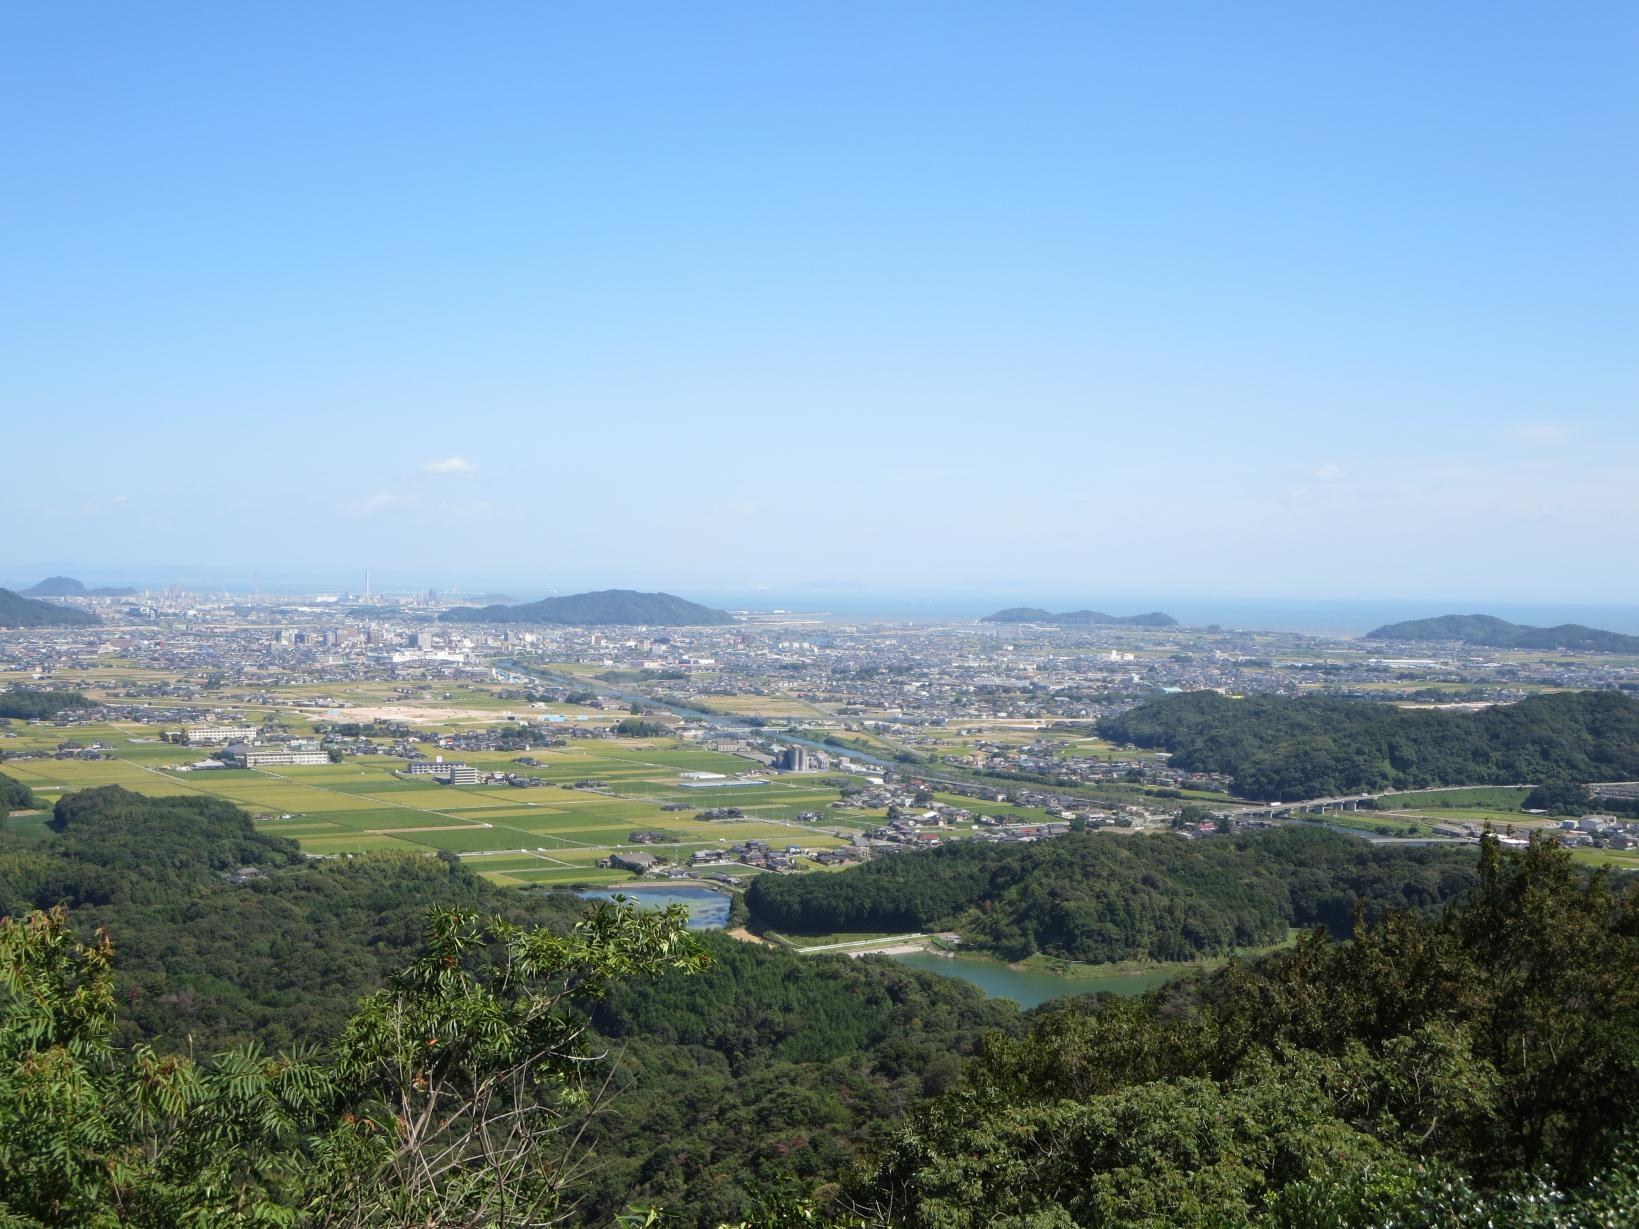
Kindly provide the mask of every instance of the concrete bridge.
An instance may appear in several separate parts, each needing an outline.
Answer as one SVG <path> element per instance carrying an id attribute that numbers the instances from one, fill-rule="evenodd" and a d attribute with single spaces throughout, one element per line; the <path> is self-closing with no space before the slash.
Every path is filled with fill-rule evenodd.
<path id="1" fill-rule="evenodd" d="M 1353 812 L 1359 810 L 1362 803 L 1374 801 L 1397 794 L 1413 793 L 1426 794 L 1461 791 L 1484 788 L 1501 788 L 1526 789 L 1533 788 L 1528 783 L 1497 786 L 1470 785 L 1442 787 L 1406 788 L 1377 792 L 1276 803 L 1264 807 L 1242 810 L 1241 815 L 1277 817 L 1301 814 L 1324 814 L 1330 812 Z"/>

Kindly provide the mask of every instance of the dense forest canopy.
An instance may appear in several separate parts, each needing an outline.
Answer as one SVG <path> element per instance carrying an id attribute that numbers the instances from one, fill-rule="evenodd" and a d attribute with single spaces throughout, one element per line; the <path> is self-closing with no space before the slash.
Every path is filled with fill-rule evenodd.
<path id="1" fill-rule="evenodd" d="M 754 920 L 777 930 L 804 932 L 906 932 L 951 929 L 1014 960 L 1037 952 L 1091 963 L 1133 959 L 1181 961 L 1279 941 L 1290 926 L 1324 925 L 1346 931 L 1358 901 L 1371 909 L 1430 909 L 1456 897 L 1472 883 L 1472 852 L 1438 847 L 1384 847 L 1320 830 L 1297 828 L 1201 842 L 1165 835 L 1073 834 L 1040 844 L 997 845 L 968 842 L 885 858 L 829 875 L 757 876 L 746 896 Z"/>
<path id="2" fill-rule="evenodd" d="M 98 624 L 100 620 L 91 613 L 50 602 L 22 596 L 10 590 L 0 588 L 0 628 L 15 628 L 22 629 L 61 626 L 81 626 Z"/>
<path id="3" fill-rule="evenodd" d="M 1546 694 L 1473 712 L 1406 709 L 1387 703 L 1316 696 L 1295 697 L 1254 695 L 1239 699 L 1205 691 L 1160 696 L 1097 725 L 1101 737 L 1171 753 L 1171 765 L 1188 770 L 1229 774 L 1238 795 L 1255 800 L 1284 801 L 1422 787 L 1639 779 L 1639 701 L 1613 690 Z"/>
<path id="4" fill-rule="evenodd" d="M 587 626 L 613 625 L 684 626 L 708 626 L 732 624 L 735 620 L 727 612 L 708 607 L 665 593 L 644 593 L 627 590 L 608 590 L 551 598 L 519 605 L 494 605 L 478 608 L 465 607 L 446 610 L 439 618 L 449 622 L 527 623 Z"/>
<path id="5" fill-rule="evenodd" d="M 990 1226 L 1166 1226 L 1170 1229 L 1318 1229 L 1331 1226 L 1502 1229 L 1603 1229 L 1639 1223 L 1639 903 L 1633 887 L 1579 874 L 1566 851 L 1546 841 L 1513 855 L 1486 841 L 1476 886 L 1459 909 L 1434 917 L 1391 914 L 1339 944 L 1316 931 L 1291 951 L 1253 965 L 1235 964 L 1208 981 L 1088 1008 L 1074 1002 L 1041 1014 L 1027 1037 L 994 1039 L 953 1089 L 914 1112 L 869 1174 L 849 1180 L 844 1199 L 858 1225 L 891 1223 L 910 1229 L 978 1229 Z"/>
<path id="6" fill-rule="evenodd" d="M 1639 637 L 1575 624 L 1566 624 L 1543 628 L 1514 623 L 1489 615 L 1449 615 L 1385 625 L 1367 633 L 1365 639 L 1409 641 L 1458 641 L 1481 646 L 1551 651 L 1558 650 L 1586 652 L 1639 653 Z"/>
<path id="7" fill-rule="evenodd" d="M 60 690 L 36 690 L 15 687 L 0 693 L 0 717 L 30 720 L 52 718 L 66 711 L 93 708 L 95 703 L 79 692 Z"/>
<path id="8" fill-rule="evenodd" d="M 592 1131 L 603 1166 L 591 1183 L 585 1221 L 598 1225 L 630 1202 L 662 1207 L 670 1223 L 713 1229 L 790 1181 L 809 1188 L 833 1182 L 885 1142 L 893 1124 L 920 1098 L 945 1091 L 986 1035 L 1020 1032 L 1023 1017 L 1009 1001 L 989 1000 L 963 980 L 918 972 L 890 960 L 804 957 L 718 935 L 702 940 L 713 965 L 695 976 L 675 975 L 620 985 L 592 1011 L 593 1023 L 621 1052 L 618 1111 L 594 1122 Z"/>
<path id="9" fill-rule="evenodd" d="M 111 787 L 64 796 L 45 836 L 0 834 L 0 1095 L 0 1215 L 8 1224 L 409 1226 L 427 1221 L 508 1227 L 539 1223 L 494 1204 L 499 1169 L 529 1188 L 576 1224 L 608 1224 L 627 1205 L 660 1207 L 674 1224 L 964 1226 L 1015 1223 L 1298 1229 L 1335 1225 L 1490 1225 L 1515 1229 L 1631 1223 L 1639 1202 L 1630 1125 L 1639 1106 L 1639 918 L 1630 888 L 1578 873 L 1563 851 L 1540 844 L 1525 854 L 1378 847 L 1302 828 L 1211 842 L 1085 834 L 1023 849 L 953 846 L 832 875 L 760 879 L 756 895 L 885 881 L 876 898 L 988 921 L 997 935 L 1107 936 L 1087 919 L 1139 936 L 1254 938 L 1265 908 L 1339 925 L 1361 897 L 1373 903 L 1349 942 L 1318 929 L 1287 954 L 1172 985 L 1142 1001 L 1070 1002 L 1026 1020 L 968 985 L 875 959 L 804 958 L 719 937 L 684 944 L 664 919 L 590 922 L 572 899 L 491 888 L 450 857 L 369 856 L 314 862 L 218 800 L 148 798 Z M 481 1086 L 510 1088 L 505 1104 L 554 1128 L 501 1140 Z M 423 1108 L 434 1094 L 456 1110 L 429 1136 L 378 1110 L 384 1098 Z M 454 1145 L 460 1179 L 429 1181 L 417 1162 Z M 464 1020 L 500 1026 L 496 1045 L 470 1046 Z M 242 1044 L 309 1046 L 285 1056 L 258 1049 L 189 1059 Z M 233 1189 L 238 1211 L 204 1212 L 221 1189 Z M 564 1122 L 587 1155 L 561 1153 Z M 58 919 L 29 909 L 72 904 Z"/>
<path id="10" fill-rule="evenodd" d="M 81 943 L 65 908 L 0 921 L 0 1223 L 11 1229 L 177 1229 L 245 1229 L 280 1226 L 314 1229 L 411 1229 L 433 1225 L 474 1229 L 546 1229 L 577 1212 L 589 1166 L 584 1129 L 608 1101 L 607 1057 L 584 1016 L 614 982 L 703 968 L 707 958 L 683 931 L 684 910 L 653 913 L 601 905 L 563 934 L 448 909 L 430 910 L 422 929 L 422 949 L 379 988 L 358 1000 L 326 1046 L 272 1054 L 252 1045 L 203 1060 L 118 1042 L 113 945 L 101 933 Z"/>
<path id="11" fill-rule="evenodd" d="M 480 1228 L 612 1223 L 623 1208 L 657 1208 L 665 1225 L 791 1227 L 1165 1226 L 1169 1229 L 1448 1229 L 1608 1229 L 1639 1217 L 1639 912 L 1632 886 L 1579 872 L 1563 849 L 1542 842 L 1513 855 L 1486 841 L 1463 903 L 1439 914 L 1386 912 L 1339 943 L 1319 927 L 1286 953 L 1169 985 L 1140 1000 L 1066 1000 L 1025 1020 L 966 985 L 873 959 L 811 957 L 680 934 L 681 917 L 599 911 L 572 925 L 536 930 L 466 909 L 435 909 L 389 971 L 304 1051 L 236 1050 L 207 1059 L 153 1053 L 119 1017 L 142 1001 L 116 988 L 122 952 L 64 912 L 9 917 L 0 928 L 0 1219 L 21 1229 L 70 1224 L 132 1229 L 464 1225 Z M 280 865 L 281 850 L 215 811 L 97 790 L 61 810 L 59 841 L 78 831 L 78 852 L 36 854 L 134 876 L 122 856 L 87 857 L 123 818 L 152 840 L 164 814 L 213 847 L 196 877 L 173 848 L 155 885 L 121 885 L 120 900 L 176 909 L 188 933 L 216 925 L 189 906 L 224 883 L 216 868 L 254 857 L 291 881 L 340 869 Z M 29 878 L 28 853 L 0 838 L 7 875 Z M 294 922 L 273 911 L 247 920 L 272 929 Z M 1327 862 L 1318 844 L 1295 859 Z"/>
<path id="12" fill-rule="evenodd" d="M 634 717 L 627 717 L 616 723 L 612 730 L 615 736 L 633 738 L 654 738 L 671 736 L 675 732 L 672 727 L 663 721 Z"/>
<path id="13" fill-rule="evenodd" d="M 38 801 L 28 786 L 10 777 L 0 774 L 0 820 L 10 812 L 33 809 L 38 806 Z"/>
<path id="14" fill-rule="evenodd" d="M 196 796 L 149 798 L 114 786 L 67 794 L 56 804 L 47 841 L 0 837 L 0 914 L 17 916 L 30 910 L 68 905 L 83 933 L 104 926 L 119 953 L 118 990 L 127 1004 L 119 1024 L 125 1034 L 165 1049 L 214 1048 L 252 1042 L 279 1046 L 319 1040 L 337 1030 L 358 997 L 374 988 L 418 946 L 427 908 L 441 906 L 495 913 L 513 921 L 566 929 L 581 908 L 563 897 L 507 892 L 479 879 L 456 859 L 385 853 L 346 859 L 310 860 L 293 843 L 258 831 L 246 812 L 224 801 Z M 233 874 L 254 867 L 257 874 L 233 883 Z"/>
<path id="15" fill-rule="evenodd" d="M 306 859 L 291 842 L 262 834 L 244 812 L 219 800 L 147 797 L 109 787 L 65 795 L 43 840 L 0 832 L 0 914 L 21 918 L 31 909 L 67 905 L 82 940 L 105 928 L 115 957 L 113 989 L 120 1006 L 112 1037 L 122 1045 L 151 1045 L 161 1054 L 208 1054 L 253 1043 L 269 1049 L 327 1044 L 341 1033 L 356 1005 L 422 949 L 427 908 L 435 906 L 567 934 L 587 905 L 569 894 L 496 889 L 452 857 L 377 853 L 338 859 Z M 1020 1012 L 1010 1003 L 989 1001 L 969 984 L 882 961 L 807 958 L 707 936 L 711 965 L 646 983 L 623 979 L 592 1013 L 599 1035 L 622 1056 L 612 1070 L 619 1108 L 592 1124 L 600 1160 L 583 1182 L 584 1221 L 605 1224 L 635 1198 L 665 1202 L 674 1223 L 716 1226 L 782 1179 L 819 1182 L 847 1168 L 918 1097 L 944 1089 L 985 1033 L 1019 1027 Z"/>

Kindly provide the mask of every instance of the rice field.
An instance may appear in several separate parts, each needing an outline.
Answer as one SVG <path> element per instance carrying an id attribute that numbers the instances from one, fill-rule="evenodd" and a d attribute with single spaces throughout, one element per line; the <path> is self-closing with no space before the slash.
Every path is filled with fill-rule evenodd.
<path id="1" fill-rule="evenodd" d="M 63 741 L 107 744 L 106 759 L 9 759 L 1 771 L 33 788 L 47 803 L 69 791 L 113 784 L 149 796 L 186 795 L 222 798 L 251 812 L 262 830 L 294 840 L 311 855 L 334 856 L 377 850 L 448 851 L 471 861 L 475 869 L 496 883 L 604 883 L 629 878 L 626 872 L 600 870 L 595 863 L 628 845 L 629 834 L 638 829 L 665 834 L 654 851 L 679 862 L 693 852 L 754 839 L 817 850 L 845 843 L 820 827 L 836 826 L 829 806 L 840 794 L 813 776 L 757 776 L 758 784 L 726 784 L 756 767 L 750 761 L 668 740 L 575 740 L 565 747 L 530 751 L 540 766 L 518 766 L 512 752 L 445 752 L 445 758 L 488 771 L 521 771 L 547 783 L 527 789 L 507 785 L 451 786 L 396 775 L 401 759 L 363 756 L 335 764 L 243 770 L 181 770 L 202 752 L 151 740 L 158 732 L 154 726 L 116 724 L 14 727 L 0 744 L 7 751 L 55 749 Z M 498 715 L 504 706 L 480 691 L 451 688 L 434 701 L 469 713 L 488 704 Z M 740 808 L 744 819 L 707 820 L 699 812 L 722 807 Z M 352 692 L 354 703 L 383 703 L 377 687 Z M 724 781 L 691 782 L 684 772 L 723 773 Z M 805 811 L 822 815 L 821 825 L 796 820 Z M 278 711 L 288 725 L 306 725 L 285 708 Z M 338 700 L 337 688 L 311 688 Z M 577 782 L 597 782 L 596 788 L 576 788 Z"/>

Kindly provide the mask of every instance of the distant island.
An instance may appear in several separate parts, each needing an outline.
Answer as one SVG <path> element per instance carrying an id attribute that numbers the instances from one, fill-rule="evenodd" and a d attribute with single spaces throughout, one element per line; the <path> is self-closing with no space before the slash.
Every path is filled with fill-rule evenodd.
<path id="1" fill-rule="evenodd" d="M 1400 622 L 1380 627 L 1366 634 L 1365 639 L 1407 641 L 1458 641 L 1479 646 L 1539 650 L 1563 650 L 1621 653 L 1639 653 L 1639 637 L 1573 624 L 1542 628 L 1513 623 L 1493 616 L 1475 614 L 1446 616 Z"/>
<path id="2" fill-rule="evenodd" d="M 24 597 L 43 598 L 71 596 L 114 597 L 133 596 L 137 591 L 132 588 L 101 587 L 88 589 L 79 579 L 61 576 L 52 576 L 21 592 Z"/>
<path id="3" fill-rule="evenodd" d="M 644 593 L 627 590 L 608 590 L 545 599 L 520 605 L 491 605 L 479 608 L 458 608 L 445 611 L 440 617 L 445 622 L 492 623 L 537 623 L 582 626 L 611 625 L 712 626 L 733 624 L 734 620 L 727 612 L 702 605 L 665 593 Z"/>
<path id="4" fill-rule="evenodd" d="M 99 619 L 91 613 L 62 606 L 49 602 L 28 598 L 10 590 L 0 588 L 0 628 L 28 628 L 93 625 L 100 623 Z"/>
<path id="5" fill-rule="evenodd" d="M 1018 607 L 1006 609 L 984 617 L 981 621 L 1006 624 L 1037 623 L 1068 627 L 1117 626 L 1152 628 L 1169 628 L 1179 626 L 1178 621 L 1169 615 L 1159 611 L 1127 616 L 1114 616 L 1095 610 L 1080 610 L 1055 614 L 1039 608 Z"/>

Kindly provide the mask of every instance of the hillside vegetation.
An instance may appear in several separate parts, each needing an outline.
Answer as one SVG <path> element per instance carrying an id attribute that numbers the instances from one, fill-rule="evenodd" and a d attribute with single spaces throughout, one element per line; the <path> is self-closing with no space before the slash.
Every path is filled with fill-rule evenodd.
<path id="1" fill-rule="evenodd" d="M 1366 634 L 1366 639 L 1409 641 L 1459 641 L 1473 645 L 1547 651 L 1562 650 L 1581 652 L 1639 653 L 1639 637 L 1573 624 L 1542 628 L 1512 623 L 1493 616 L 1476 615 L 1449 615 L 1385 625 Z"/>
<path id="2" fill-rule="evenodd" d="M 948 1089 L 985 1037 L 1020 1033 L 1023 1017 L 1011 1002 L 987 999 L 966 981 L 919 972 L 889 960 L 802 956 L 709 934 L 701 942 L 713 964 L 701 973 L 622 983 L 592 1010 L 594 1025 L 625 1055 L 617 1077 L 619 1112 L 593 1122 L 592 1135 L 603 1163 L 590 1185 L 584 1223 L 603 1224 L 630 1202 L 663 1207 L 668 1223 L 716 1229 L 791 1182 L 808 1188 L 833 1182 L 887 1143 L 892 1127 L 919 1099 Z"/>
<path id="3" fill-rule="evenodd" d="M 0 820 L 13 811 L 30 810 L 39 806 L 39 801 L 28 786 L 9 777 L 0 774 Z"/>
<path id="4" fill-rule="evenodd" d="M 307 860 L 291 842 L 261 834 L 245 812 L 219 800 L 146 797 L 111 787 L 69 794 L 57 805 L 46 839 L 11 837 L 0 821 L 0 915 L 22 919 L 33 909 L 69 906 L 72 929 L 84 943 L 105 931 L 113 956 L 110 990 L 120 1007 L 109 1037 L 119 1047 L 150 1046 L 158 1055 L 215 1054 L 233 1047 L 301 1050 L 334 1045 L 360 1004 L 424 951 L 429 907 L 569 935 L 588 907 L 573 895 L 496 889 L 451 857 L 376 852 L 343 859 Z M 697 947 L 711 962 L 674 971 L 651 983 L 623 976 L 602 1002 L 581 1004 L 597 1025 L 590 1051 L 619 1053 L 620 1062 L 587 1064 L 586 1071 L 612 1077 L 620 1112 L 599 1116 L 587 1128 L 600 1160 L 578 1180 L 579 1223 L 606 1224 L 634 1199 L 663 1200 L 673 1223 L 712 1226 L 734 1217 L 782 1180 L 821 1181 L 846 1170 L 920 1097 L 947 1087 L 984 1034 L 1021 1026 L 1015 1006 L 987 1000 L 967 983 L 878 961 L 815 960 L 710 935 Z M 28 791 L 0 776 L 0 804 L 28 805 Z"/>
<path id="5" fill-rule="evenodd" d="M 458 608 L 445 611 L 439 618 L 449 622 L 530 623 L 597 626 L 602 625 L 705 626 L 733 624 L 733 618 L 724 611 L 711 608 L 665 593 L 644 593 L 627 590 L 607 590 L 552 598 L 519 605 L 493 605 L 477 608 Z"/>
<path id="6" fill-rule="evenodd" d="M 1462 903 L 1447 912 L 1383 912 L 1340 943 L 1318 928 L 1287 953 L 1170 985 L 1140 1000 L 1067 1000 L 1028 1019 L 966 985 L 877 960 L 807 957 L 682 934 L 682 911 L 650 916 L 607 906 L 541 930 L 483 915 L 490 898 L 438 858 L 409 890 L 426 894 L 443 875 L 476 891 L 479 908 L 433 908 L 412 940 L 370 931 L 368 906 L 336 926 L 352 956 L 392 948 L 389 971 L 337 1014 L 326 1008 L 304 1049 L 155 1052 L 123 1017 L 146 997 L 119 979 L 126 952 L 68 911 L 11 913 L 0 926 L 0 1222 L 18 1229 L 300 1226 L 306 1229 L 608 1225 L 635 1204 L 633 1223 L 814 1229 L 1153 1226 L 1157 1229 L 1607 1229 L 1639 1218 L 1639 906 L 1631 886 L 1577 871 L 1565 850 L 1542 842 L 1516 855 L 1485 841 Z M 228 809 L 100 790 L 73 797 L 45 849 L 0 841 L 0 867 L 49 895 L 43 861 L 80 877 L 68 889 L 84 900 L 99 874 L 116 932 L 141 933 L 137 917 L 166 915 L 179 971 L 230 977 L 317 920 L 268 908 L 262 883 L 234 885 L 220 876 L 250 856 L 277 880 L 326 882 L 346 869 L 296 864 Z M 299 948 L 270 953 L 266 993 L 314 994 Z M 257 902 L 255 913 L 213 916 L 194 907 L 235 894 Z M 226 927 L 230 937 L 190 949 L 190 938 Z M 156 842 L 154 876 L 135 854 Z"/>
<path id="7" fill-rule="evenodd" d="M 30 720 L 52 718 L 66 711 L 93 708 L 95 703 L 79 692 L 50 689 L 13 688 L 0 693 L 0 717 Z"/>
<path id="8" fill-rule="evenodd" d="M 22 596 L 10 590 L 0 588 L 0 628 L 20 629 L 62 626 L 84 626 L 97 624 L 101 621 L 91 613 L 58 605 L 54 603 Z"/>
<path id="9" fill-rule="evenodd" d="M 1194 842 L 1171 835 L 1118 837 L 1100 833 L 1073 834 L 1040 844 L 1005 846 L 968 842 L 880 859 L 830 875 L 756 877 L 746 896 L 754 921 L 784 932 L 899 932 L 952 930 L 1013 960 L 1038 953 L 1092 963 L 1126 960 L 1185 961 L 1279 941 L 1291 926 L 1323 925 L 1346 932 L 1358 903 L 1370 910 L 1433 908 L 1458 896 L 1472 883 L 1472 852 L 1434 847 L 1383 847 L 1315 829 L 1282 829 L 1239 838 Z"/>
<path id="10" fill-rule="evenodd" d="M 1346 943 L 1318 928 L 1288 954 L 1166 987 L 1141 1001 L 1068 1002 L 1026 1021 L 967 985 L 878 960 L 809 957 L 681 934 L 682 914 L 645 915 L 487 887 L 449 857 L 364 857 L 315 864 L 223 802 L 147 798 L 109 787 L 65 796 L 46 839 L 0 837 L 0 1224 L 151 1229 L 285 1225 L 329 1229 L 606 1225 L 631 1204 L 662 1209 L 665 1224 L 791 1226 L 1164 1225 L 1178 1229 L 1312 1229 L 1341 1225 L 1577 1229 L 1633 1223 L 1639 1200 L 1632 1121 L 1639 1110 L 1639 914 L 1630 889 L 1578 872 L 1556 847 L 1509 856 L 1487 841 L 1474 868 L 1439 850 L 1379 850 L 1299 830 L 1202 844 L 1090 835 L 1022 851 L 961 847 L 887 861 L 895 891 L 935 910 L 969 857 L 1030 854 L 997 901 L 1026 918 L 1133 879 L 1120 856 L 1167 855 L 1136 878 L 1155 895 L 1132 914 L 1198 926 L 1285 890 L 1296 908 L 1335 920 L 1362 894 L 1378 904 Z M 761 885 L 867 881 L 855 871 Z M 1429 910 L 1471 884 L 1455 911 Z"/>
<path id="11" fill-rule="evenodd" d="M 1639 701 L 1614 691 L 1545 694 L 1475 712 L 1404 709 L 1391 704 L 1326 697 L 1249 696 L 1238 700 L 1213 691 L 1163 695 L 1097 725 L 1105 739 L 1170 752 L 1174 768 L 1231 775 L 1236 794 L 1254 800 L 1287 801 L 1360 793 L 1445 786 L 1607 781 L 1639 779 Z"/>
<path id="12" fill-rule="evenodd" d="M 513 921 L 566 929 L 580 909 L 562 897 L 505 892 L 476 877 L 455 859 L 389 853 L 318 862 L 304 857 L 295 843 L 258 832 L 246 812 L 224 801 L 196 796 L 149 798 L 113 786 L 67 794 L 56 804 L 47 841 L 9 842 L 0 828 L 0 915 L 67 905 L 84 934 L 103 926 L 120 954 L 117 986 L 126 1003 L 120 1023 L 127 1037 L 143 1039 L 164 1050 L 195 1046 L 205 1051 L 248 1042 L 279 1046 L 316 1041 L 337 1029 L 358 996 L 376 988 L 418 946 L 427 908 L 441 906 L 501 914 Z M 258 874 L 239 884 L 228 878 L 252 866 Z"/>
<path id="13" fill-rule="evenodd" d="M 969 1229 L 993 1226 L 1151 1226 L 1172 1229 L 1606 1229 L 1639 1223 L 1639 906 L 1633 887 L 1578 874 L 1565 850 L 1544 842 L 1513 856 L 1486 841 L 1476 886 L 1458 910 L 1433 917 L 1393 914 L 1336 944 L 1318 932 L 1257 966 L 1234 964 L 1201 988 L 1164 988 L 1143 1000 L 1067 1005 L 1041 1015 L 1026 1038 L 996 1038 L 953 1089 L 914 1111 L 870 1173 L 847 1183 L 846 1204 L 860 1213 L 833 1224 Z"/>

